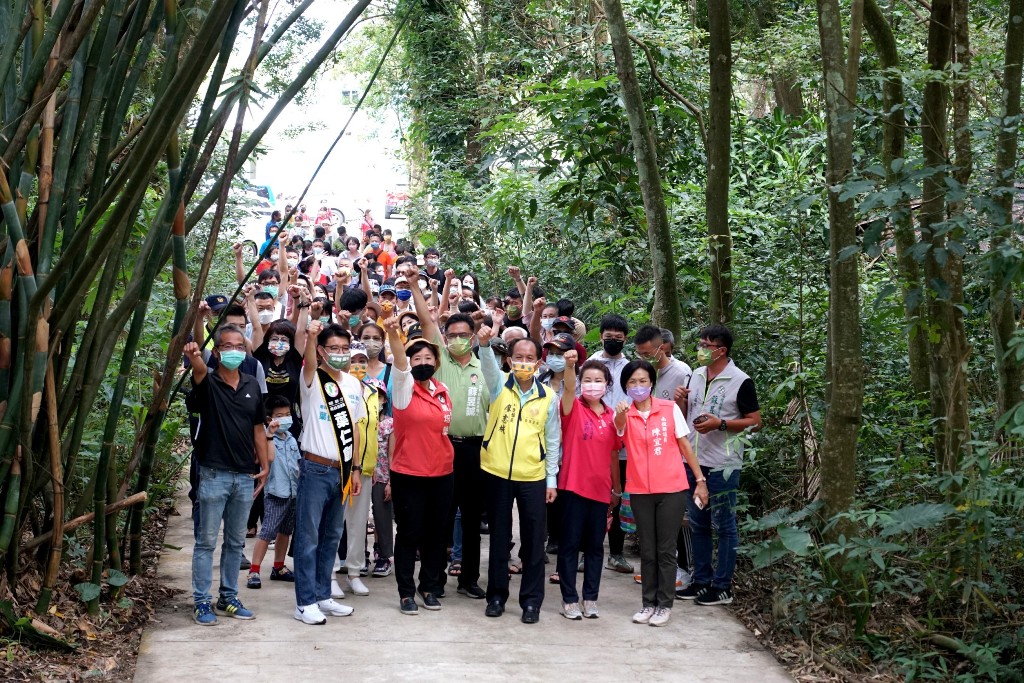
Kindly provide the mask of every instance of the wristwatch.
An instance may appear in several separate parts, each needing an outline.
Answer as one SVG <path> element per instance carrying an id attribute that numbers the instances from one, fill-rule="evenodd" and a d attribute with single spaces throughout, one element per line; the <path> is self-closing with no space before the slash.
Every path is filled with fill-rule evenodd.
<path id="1" fill-rule="evenodd" d="M 725 420 L 720 420 L 720 425 L 718 426 L 718 430 L 721 431 L 726 431 L 727 429 L 727 424 Z"/>

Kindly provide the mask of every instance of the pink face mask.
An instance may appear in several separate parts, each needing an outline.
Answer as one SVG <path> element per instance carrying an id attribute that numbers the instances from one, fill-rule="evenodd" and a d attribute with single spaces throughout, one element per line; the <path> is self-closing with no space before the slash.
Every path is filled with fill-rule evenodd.
<path id="1" fill-rule="evenodd" d="M 581 385 L 581 395 L 585 398 L 593 400 L 599 400 L 603 398 L 606 392 L 607 387 L 604 383 L 594 382 L 586 382 Z"/>

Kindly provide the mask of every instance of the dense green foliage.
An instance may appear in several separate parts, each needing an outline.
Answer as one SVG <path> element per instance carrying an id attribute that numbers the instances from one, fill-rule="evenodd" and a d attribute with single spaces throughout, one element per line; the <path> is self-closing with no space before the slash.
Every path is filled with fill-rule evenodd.
<path id="1" fill-rule="evenodd" d="M 856 505 L 837 519 L 820 519 L 816 476 L 827 401 L 829 251 L 825 175 L 826 132 L 816 19 L 805 2 L 732 2 L 734 49 L 730 223 L 733 246 L 735 357 L 756 379 L 767 427 L 752 438 L 744 478 L 746 581 L 769 590 L 770 620 L 810 642 L 846 643 L 833 657 L 852 670 L 885 669 L 912 679 L 1017 680 L 1024 665 L 1024 626 L 1019 617 L 1024 587 L 1024 490 L 1019 465 L 1024 403 L 1004 414 L 997 406 L 997 363 L 988 316 L 993 280 L 1010 291 L 1018 323 L 1010 354 L 1024 361 L 1024 333 L 1019 322 L 1024 265 L 1019 226 L 997 201 L 1006 191 L 995 161 L 1000 130 L 1019 131 L 1020 119 L 1001 120 L 1003 64 L 1008 16 L 1007 2 L 971 3 L 968 26 L 970 52 L 937 75 L 926 68 L 928 14 L 922 3 L 879 3 L 897 39 L 900 70 L 884 70 L 866 31 L 859 61 L 853 174 L 839 191 L 856 202 L 859 243 L 839 257 L 859 262 L 865 398 L 857 451 Z M 419 193 L 411 223 L 422 242 L 439 246 L 449 267 L 478 274 L 486 294 L 502 294 L 510 285 L 504 270 L 512 264 L 535 276 L 550 298 L 571 297 L 595 342 L 597 321 L 606 311 L 625 314 L 635 326 L 649 319 L 653 296 L 645 220 L 630 139 L 599 4 L 503 1 L 473 3 L 466 12 L 444 2 L 418 5 L 420 32 L 404 41 L 404 69 L 386 101 L 400 103 L 407 122 L 405 149 Z M 625 5 L 650 123 L 654 127 L 671 224 L 687 335 L 676 344 L 680 357 L 692 362 L 697 332 L 708 320 L 709 277 L 703 188 L 706 178 L 702 123 L 708 88 L 705 4 L 638 0 Z M 916 395 L 908 379 L 908 339 L 921 334 L 937 340 L 936 322 L 904 319 L 903 287 L 911 300 L 952 299 L 962 313 L 966 340 L 971 440 L 954 471 L 940 471 L 935 454 L 936 424 L 926 396 Z M 963 258 L 962 302 L 952 281 L 904 281 L 892 226 L 917 212 L 924 178 L 952 170 L 944 180 L 949 213 L 939 230 L 949 238 L 940 251 L 924 241 L 910 249 L 913 260 Z M 968 139 L 969 167 L 960 148 L 948 150 L 949 169 L 925 166 L 920 130 L 925 85 L 937 78 L 967 102 L 968 126 L 950 128 L 949 141 Z M 898 77 L 905 91 L 906 153 L 893 164 L 894 182 L 882 164 L 885 125 L 883 82 Z M 443 40 L 463 48 L 449 55 L 432 44 L 431 26 L 444 26 Z M 826 542 L 836 524 L 857 533 Z M 1009 225 L 1016 239 L 1001 239 Z"/>

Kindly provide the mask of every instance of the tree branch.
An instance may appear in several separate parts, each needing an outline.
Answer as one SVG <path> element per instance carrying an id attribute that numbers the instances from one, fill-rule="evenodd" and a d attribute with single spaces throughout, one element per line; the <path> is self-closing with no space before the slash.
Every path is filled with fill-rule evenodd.
<path id="1" fill-rule="evenodd" d="M 661 77 L 650 49 L 643 41 L 629 33 L 629 40 L 640 47 L 645 55 L 653 77 L 656 81 L 666 92 L 680 103 L 697 121 L 700 131 L 700 135 L 705 148 L 707 148 L 707 134 L 703 117 L 703 112 L 701 108 L 680 93 L 670 84 Z"/>

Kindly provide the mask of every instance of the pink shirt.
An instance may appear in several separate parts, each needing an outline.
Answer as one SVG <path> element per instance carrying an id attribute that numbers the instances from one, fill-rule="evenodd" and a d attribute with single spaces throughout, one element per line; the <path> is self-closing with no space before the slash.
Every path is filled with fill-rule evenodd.
<path id="1" fill-rule="evenodd" d="M 622 446 L 613 423 L 613 411 L 606 407 L 601 415 L 597 414 L 579 398 L 575 398 L 572 410 L 568 415 L 562 414 L 561 421 L 563 440 L 563 452 L 558 481 L 558 488 L 570 491 L 585 498 L 610 504 L 612 483 L 611 468 L 612 458 Z"/>

